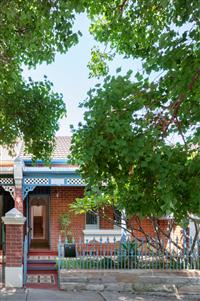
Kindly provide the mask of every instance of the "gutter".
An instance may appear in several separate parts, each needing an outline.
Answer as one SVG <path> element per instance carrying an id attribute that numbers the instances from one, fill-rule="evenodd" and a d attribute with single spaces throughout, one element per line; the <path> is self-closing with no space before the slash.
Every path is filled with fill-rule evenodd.
<path id="1" fill-rule="evenodd" d="M 78 173 L 78 168 L 72 167 L 50 167 L 52 168 L 46 167 L 24 167 L 23 169 L 24 173 Z"/>

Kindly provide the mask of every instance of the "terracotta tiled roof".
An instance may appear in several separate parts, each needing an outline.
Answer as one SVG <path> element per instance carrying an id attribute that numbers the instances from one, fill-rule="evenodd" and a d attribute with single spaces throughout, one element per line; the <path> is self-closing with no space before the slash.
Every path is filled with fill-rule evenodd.
<path id="1" fill-rule="evenodd" d="M 70 136 L 59 136 L 57 137 L 56 138 L 56 144 L 55 148 L 53 152 L 52 159 L 66 159 L 69 155 L 70 154 L 71 138 Z"/>
<path id="2" fill-rule="evenodd" d="M 67 159 L 70 153 L 71 137 L 69 136 L 59 136 L 55 137 L 55 146 L 52 156 L 51 160 L 52 159 L 54 160 L 59 159 Z M 19 156 L 23 159 L 31 159 L 31 155 L 28 154 L 28 155 L 24 153 L 24 145 L 22 148 Z"/>
<path id="3" fill-rule="evenodd" d="M 59 137 L 55 137 L 55 147 L 51 159 L 55 160 L 58 159 L 67 159 L 70 153 L 71 137 L 69 136 L 57 136 Z M 31 155 L 28 154 L 28 155 L 24 153 L 24 145 L 22 141 L 17 142 L 14 149 L 12 155 L 10 155 L 8 150 L 4 147 L 0 146 L 0 166 L 2 161 L 14 161 L 14 159 L 18 156 L 22 159 L 31 159 Z"/>

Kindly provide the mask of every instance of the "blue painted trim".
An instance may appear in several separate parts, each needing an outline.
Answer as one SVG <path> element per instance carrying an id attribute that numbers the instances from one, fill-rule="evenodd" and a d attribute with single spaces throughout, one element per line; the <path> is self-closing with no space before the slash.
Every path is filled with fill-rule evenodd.
<path id="1" fill-rule="evenodd" d="M 50 184 L 50 182 L 47 184 L 23 184 L 23 199 L 25 199 L 28 195 L 29 192 L 34 190 L 37 187 L 85 187 L 85 185 L 83 184 L 66 184 L 66 182 L 65 180 L 65 184 L 57 184 L 59 185 L 54 184 Z"/>
<path id="2" fill-rule="evenodd" d="M 45 186 L 58 187 L 62 186 L 67 187 L 65 186 L 72 187 L 85 187 L 85 185 L 83 184 L 53 184 L 47 183 L 49 184 L 24 184 L 24 188 L 31 187 Z"/>
<path id="3" fill-rule="evenodd" d="M 62 174 L 58 173 L 57 174 L 51 173 L 41 173 L 43 174 L 36 173 L 32 173 L 23 177 L 23 198 L 24 198 L 28 195 L 29 191 L 31 191 L 35 189 L 35 187 L 43 186 L 50 187 L 85 187 L 85 182 L 84 184 L 81 180 L 79 183 L 69 183 L 68 180 L 73 179 L 81 179 L 81 176 L 78 174 L 66 173 Z M 35 183 L 38 181 L 32 181 L 32 183 L 30 183 L 27 181 L 26 180 L 29 179 L 46 179 L 45 183 L 44 184 L 42 180 L 41 183 Z M 52 184 L 52 179 L 60 179 L 64 180 L 57 183 L 55 180 Z"/>
<path id="4" fill-rule="evenodd" d="M 47 186 L 52 187 L 62 187 L 60 186 L 65 187 L 85 187 L 85 185 L 83 184 L 53 184 L 47 183 L 49 184 L 24 184 L 24 188 L 31 187 Z"/>
<path id="5" fill-rule="evenodd" d="M 64 164 L 69 163 L 69 160 L 67 159 L 53 159 L 49 162 L 52 164 Z M 32 163 L 32 159 L 24 159 L 23 162 L 29 164 L 27 163 L 31 164 Z M 38 164 L 36 163 L 40 164 L 44 164 L 44 161 L 42 160 L 35 160 L 37 161 L 34 163 Z"/>
<path id="6" fill-rule="evenodd" d="M 66 172 L 61 174 L 62 173 L 55 173 L 57 174 L 51 173 L 50 174 L 45 172 L 46 173 L 30 173 L 30 174 L 28 173 L 24 174 L 23 181 L 23 183 L 26 178 L 47 178 L 49 179 L 54 178 L 52 179 L 57 178 L 57 179 L 62 178 L 68 178 L 66 179 L 74 178 L 81 179 L 81 178 L 80 174 L 76 173 L 70 173 Z"/>
<path id="7" fill-rule="evenodd" d="M 79 172 L 78 171 L 74 171 L 70 170 L 66 171 L 62 170 L 58 171 L 48 171 L 50 172 L 39 170 L 39 169 L 38 167 L 38 171 L 23 171 L 24 176 L 26 176 L 30 174 L 33 177 L 33 175 L 35 175 L 34 177 L 40 177 L 37 175 L 42 174 L 44 176 L 55 175 L 64 174 L 68 174 L 79 175 Z"/>

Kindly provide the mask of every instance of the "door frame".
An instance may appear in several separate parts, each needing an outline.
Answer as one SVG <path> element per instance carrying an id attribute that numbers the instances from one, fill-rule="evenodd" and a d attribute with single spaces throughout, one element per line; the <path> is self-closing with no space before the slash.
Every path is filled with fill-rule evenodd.
<path id="1" fill-rule="evenodd" d="M 30 231 L 29 230 L 30 234 L 29 242 L 30 244 L 32 240 L 37 239 L 33 237 L 33 231 L 32 227 L 33 223 L 32 208 L 34 206 L 40 203 L 40 201 L 42 206 L 44 204 L 46 207 L 46 213 L 44 217 L 46 219 L 45 226 L 45 237 L 41 238 L 41 240 L 47 240 L 50 247 L 50 219 L 49 221 L 50 215 L 50 195 L 48 194 L 41 194 L 37 193 L 39 194 L 33 194 L 29 195 L 28 206 L 29 207 L 28 210 L 29 215 L 28 220 L 28 224 Z"/>
<path id="2" fill-rule="evenodd" d="M 48 213 L 48 205 L 44 204 L 46 205 L 41 204 L 40 206 L 39 204 L 39 208 L 41 205 L 42 209 L 42 223 L 43 231 L 42 236 L 37 238 L 38 237 L 34 237 L 34 212 L 33 208 L 38 206 L 36 205 L 31 205 L 30 209 L 31 211 L 31 223 L 32 233 L 33 239 L 45 239 L 43 240 L 47 239 L 48 235 L 48 227 L 47 223 L 48 223 L 47 219 Z"/>

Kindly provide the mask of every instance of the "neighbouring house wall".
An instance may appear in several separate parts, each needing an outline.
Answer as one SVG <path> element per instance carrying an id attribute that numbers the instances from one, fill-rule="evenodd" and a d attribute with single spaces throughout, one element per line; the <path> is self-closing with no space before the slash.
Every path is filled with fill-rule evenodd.
<path id="1" fill-rule="evenodd" d="M 105 208 L 101 210 L 99 216 L 100 214 L 100 224 L 99 222 L 100 229 L 112 229 L 114 228 L 114 224 L 110 222 L 111 221 L 107 219 L 109 219 L 113 220 L 114 219 L 114 215 L 113 210 L 111 207 L 105 207 Z M 106 216 L 106 218 L 103 218 L 103 216 Z"/>
<path id="2" fill-rule="evenodd" d="M 179 238 L 183 238 L 183 230 L 180 226 L 176 225 L 176 227 L 175 225 L 173 229 L 172 236 L 171 234 L 172 239 L 176 239 L 178 237 Z M 188 235 L 188 231 L 187 229 L 187 233 Z"/>
<path id="3" fill-rule="evenodd" d="M 107 220 L 107 218 L 111 219 L 115 218 L 114 217 L 113 209 L 109 207 L 105 207 L 101 212 L 100 210 L 100 229 L 112 229 L 114 228 L 114 224 Z M 141 220 L 141 225 L 144 231 L 149 235 L 153 237 L 155 237 L 155 233 L 154 228 L 150 219 L 146 218 L 142 219 Z M 180 238 L 182 235 L 182 229 L 180 226 L 176 225 L 173 229 L 172 234 L 173 234 L 173 238 L 178 237 Z M 162 219 L 157 223 L 159 223 L 159 227 L 164 231 L 166 232 L 168 227 L 168 220 L 166 219 Z M 129 226 L 127 226 L 131 229 L 132 227 L 138 229 L 139 227 L 135 217 L 132 217 L 129 221 Z M 140 231 L 135 230 L 134 232 L 137 237 L 140 238 L 144 237 L 144 234 Z M 163 237 L 162 233 L 160 233 L 161 238 Z M 105 214 L 106 218 L 102 218 Z"/>
<path id="4" fill-rule="evenodd" d="M 132 217 L 129 221 L 129 226 L 127 227 L 132 230 L 133 228 L 134 234 L 135 236 L 139 238 L 143 238 L 144 236 L 145 235 L 141 232 L 134 229 L 139 229 L 139 224 L 138 226 L 137 219 L 134 217 Z M 147 218 L 145 218 L 141 220 L 141 226 L 147 234 L 153 236 L 155 235 L 153 227 L 151 221 Z"/>
<path id="5" fill-rule="evenodd" d="M 141 220 L 141 226 L 145 232 L 147 234 L 152 237 L 156 237 L 156 234 L 154 228 L 150 219 L 146 218 L 145 218 Z M 183 240 L 183 236 L 182 229 L 180 226 L 176 225 L 175 224 L 171 233 L 170 239 L 174 241 L 175 243 L 178 238 L 178 244 L 179 246 L 182 245 Z M 166 219 L 162 219 L 158 221 L 159 228 L 162 230 L 159 232 L 160 239 L 164 241 L 165 245 L 168 245 L 170 240 L 165 236 L 163 235 L 162 231 L 166 233 L 168 228 L 168 220 Z M 136 230 L 134 230 L 134 234 L 137 238 L 141 239 L 146 237 L 145 236 L 141 231 L 137 231 L 138 227 L 139 229 L 139 226 L 135 217 L 134 217 L 130 219 L 129 224 L 130 229 L 137 229 Z"/>
<path id="6" fill-rule="evenodd" d="M 51 189 L 50 212 L 50 242 L 51 250 L 53 251 L 57 251 L 58 238 L 60 233 L 60 229 L 59 218 L 61 214 L 67 212 L 69 209 L 69 205 L 73 202 L 74 202 L 76 198 L 84 196 L 83 195 L 83 188 L 81 187 L 52 187 Z M 75 240 L 78 241 L 83 238 L 83 232 L 82 232 L 85 227 L 85 216 L 84 214 L 80 215 L 70 214 L 71 218 L 71 222 L 70 229 Z"/>

